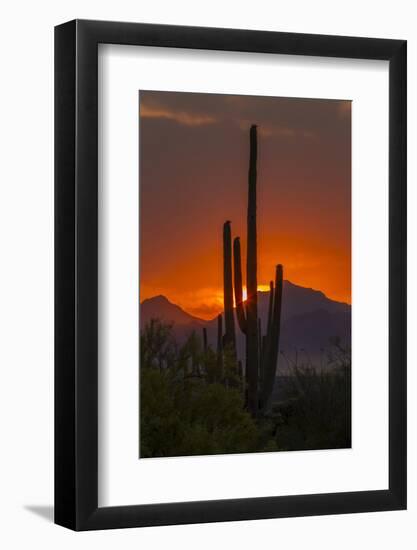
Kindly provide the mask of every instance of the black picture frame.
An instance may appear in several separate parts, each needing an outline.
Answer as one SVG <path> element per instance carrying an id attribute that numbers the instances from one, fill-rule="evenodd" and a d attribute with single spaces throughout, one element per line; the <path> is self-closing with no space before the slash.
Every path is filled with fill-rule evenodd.
<path id="1" fill-rule="evenodd" d="M 394 510 L 406 509 L 406 111 L 406 41 L 212 28 L 203 28 L 97 21 L 75 20 L 55 27 L 55 523 L 76 530 L 87 530 L 177 524 Z M 111 507 L 98 507 L 98 352 L 97 348 L 98 318 L 98 43 L 165 47 L 381 60 L 389 61 L 389 488 L 385 490 L 269 497 Z"/>

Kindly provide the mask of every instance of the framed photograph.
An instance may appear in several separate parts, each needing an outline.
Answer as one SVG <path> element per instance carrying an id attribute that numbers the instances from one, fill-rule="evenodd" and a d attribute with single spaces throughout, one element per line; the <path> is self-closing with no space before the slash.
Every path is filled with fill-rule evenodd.
<path id="1" fill-rule="evenodd" d="M 406 41 L 394 40 L 76 20 L 57 26 L 55 33 L 55 523 L 76 530 L 86 530 L 406 509 Z"/>

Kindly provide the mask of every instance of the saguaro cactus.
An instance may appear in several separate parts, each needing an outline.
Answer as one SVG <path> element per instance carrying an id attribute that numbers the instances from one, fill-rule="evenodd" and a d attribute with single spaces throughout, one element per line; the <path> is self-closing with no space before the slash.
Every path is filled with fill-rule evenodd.
<path id="1" fill-rule="evenodd" d="M 223 369 L 223 321 L 222 316 L 220 313 L 217 318 L 217 364 L 218 376 L 220 377 L 222 373 Z"/>
<path id="2" fill-rule="evenodd" d="M 204 326 L 202 330 L 203 334 L 203 345 L 204 353 L 207 353 L 208 347 L 207 332 L 207 328 L 205 327 Z"/>
<path id="3" fill-rule="evenodd" d="M 243 301 L 242 276 L 241 261 L 240 238 L 236 237 L 233 244 L 234 270 L 234 288 L 235 296 L 236 312 L 239 326 L 242 333 L 246 335 L 246 316 Z"/>
<path id="4" fill-rule="evenodd" d="M 222 320 L 222 316 L 220 313 L 217 318 L 217 354 L 219 355 L 222 353 L 223 349 L 223 330 L 222 326 L 223 326 Z"/>
<path id="5" fill-rule="evenodd" d="M 257 204 L 256 186 L 257 182 L 257 127 L 253 124 L 250 129 L 250 155 L 248 181 L 247 233 L 247 272 L 246 270 L 247 284 L 246 319 L 247 376 L 248 392 L 248 407 L 254 416 L 257 414 L 258 406 L 258 397 L 257 393 L 258 385 L 258 370 L 259 366 L 258 359 L 258 323 L 257 290 Z"/>
<path id="6" fill-rule="evenodd" d="M 279 349 L 280 329 L 282 299 L 283 277 L 283 268 L 281 264 L 276 267 L 275 286 L 275 292 L 272 280 L 270 287 L 270 295 L 268 317 L 268 324 L 267 333 L 263 340 L 262 360 L 261 367 L 262 377 L 260 391 L 260 396 L 259 405 L 262 411 L 267 411 L 269 407 L 275 380 Z"/>
<path id="7" fill-rule="evenodd" d="M 258 317 L 257 296 L 257 198 L 256 194 L 257 176 L 257 127 L 253 124 L 250 129 L 250 153 L 248 183 L 247 234 L 247 300 L 245 309 L 243 299 L 240 239 L 236 237 L 233 244 L 234 268 L 234 286 L 237 317 L 239 326 L 246 338 L 246 366 L 247 406 L 253 416 L 257 416 L 259 409 L 266 411 L 272 394 L 275 378 L 279 344 L 283 272 L 282 266 L 278 265 L 276 269 L 275 290 L 273 281 L 270 285 L 270 293 L 266 335 L 262 337 L 261 323 Z"/>
<path id="8" fill-rule="evenodd" d="M 257 301 L 257 221 L 256 217 L 257 149 L 257 127 L 253 124 L 250 129 L 250 154 L 248 180 L 247 234 L 247 264 L 246 268 L 247 288 L 246 313 L 243 303 L 242 277 L 241 262 L 240 240 L 237 236 L 234 241 L 234 283 L 237 317 L 240 329 L 246 335 L 246 372 L 247 394 L 247 407 L 255 417 L 258 410 L 258 376 L 260 347 L 259 342 L 258 314 Z"/>
<path id="9" fill-rule="evenodd" d="M 234 354 L 236 347 L 233 301 L 233 290 L 232 267 L 232 255 L 231 230 L 230 221 L 225 221 L 223 228 L 223 266 L 224 302 L 225 328 L 225 332 L 223 340 L 224 347 L 228 347 Z"/>

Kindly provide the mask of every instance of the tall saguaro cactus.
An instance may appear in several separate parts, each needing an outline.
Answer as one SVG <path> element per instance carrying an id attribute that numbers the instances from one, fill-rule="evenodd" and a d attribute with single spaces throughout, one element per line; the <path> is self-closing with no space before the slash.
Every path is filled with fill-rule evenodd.
<path id="1" fill-rule="evenodd" d="M 232 253 L 231 232 L 230 221 L 225 221 L 223 228 L 223 262 L 224 274 L 223 278 L 224 286 L 224 304 L 225 326 L 225 332 L 223 342 L 224 346 L 229 348 L 234 354 L 236 349 L 235 326 L 234 321 L 233 298 L 232 260 Z"/>
<path id="2" fill-rule="evenodd" d="M 247 351 L 246 355 L 247 361 L 248 407 L 254 416 L 257 414 L 258 406 L 258 397 L 257 393 L 258 383 L 259 354 L 258 345 L 258 318 L 257 295 L 257 197 L 256 189 L 257 179 L 257 129 L 256 125 L 252 125 L 250 129 L 250 152 L 248 182 L 247 232 L 247 270 L 246 274 L 247 280 L 246 323 L 246 347 Z"/>
<path id="3" fill-rule="evenodd" d="M 247 291 L 246 308 L 243 301 L 240 238 L 236 237 L 233 244 L 234 272 L 234 285 L 236 310 L 239 327 L 246 338 L 246 366 L 247 406 L 253 416 L 257 416 L 259 409 L 264 413 L 269 406 L 274 385 L 279 346 L 283 275 L 283 268 L 279 264 L 276 269 L 275 284 L 271 281 L 266 335 L 262 336 L 261 325 L 258 315 L 257 292 L 257 145 L 257 125 L 252 125 L 250 129 L 250 153 L 248 183 L 247 234 L 247 263 L 246 267 Z"/>

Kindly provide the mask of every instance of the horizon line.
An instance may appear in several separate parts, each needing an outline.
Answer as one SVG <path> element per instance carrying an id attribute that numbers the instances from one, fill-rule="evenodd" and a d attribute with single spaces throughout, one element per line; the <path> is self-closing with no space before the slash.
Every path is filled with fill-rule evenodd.
<path id="1" fill-rule="evenodd" d="M 179 308 L 183 311 L 188 315 L 198 320 L 203 322 L 212 321 L 216 319 L 218 315 L 224 313 L 224 309 L 221 309 L 219 313 L 208 319 L 205 319 L 194 314 L 189 312 L 188 309 L 172 300 L 167 295 L 162 293 L 159 293 L 142 300 L 142 302 L 139 297 L 139 305 L 141 305 L 145 302 L 160 297 L 164 298 L 171 304 Z M 327 299 L 333 302 L 341 304 L 352 307 L 352 303 L 342 300 L 338 300 L 331 298 L 324 292 L 322 290 L 304 286 L 294 283 L 288 279 L 284 279 L 283 282 L 307 290 L 320 293 Z M 257 293 L 269 294 L 271 290 L 262 290 L 258 288 Z M 234 305 L 233 310 L 237 309 Z M 242 303 L 246 303 L 245 299 Z M 260 286 L 265 286 L 263 285 L 257 285 Z"/>

